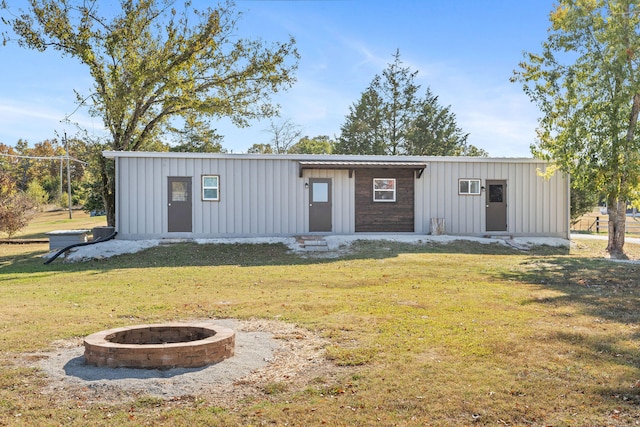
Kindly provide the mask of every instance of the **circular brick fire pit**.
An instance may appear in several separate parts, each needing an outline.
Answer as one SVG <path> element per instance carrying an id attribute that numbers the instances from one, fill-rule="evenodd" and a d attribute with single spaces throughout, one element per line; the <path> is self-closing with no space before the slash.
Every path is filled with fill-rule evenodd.
<path id="1" fill-rule="evenodd" d="M 86 363 L 96 366 L 167 369 L 176 367 L 191 368 L 200 367 L 219 362 L 234 355 L 235 341 L 235 334 L 233 330 L 206 322 L 204 323 L 178 323 L 143 325 L 106 330 L 87 336 L 84 341 Z"/>

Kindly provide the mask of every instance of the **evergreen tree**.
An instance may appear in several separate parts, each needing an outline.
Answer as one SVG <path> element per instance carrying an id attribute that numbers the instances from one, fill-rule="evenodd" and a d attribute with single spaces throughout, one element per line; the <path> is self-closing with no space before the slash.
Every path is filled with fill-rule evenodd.
<path id="1" fill-rule="evenodd" d="M 438 99 L 428 87 L 423 99 L 418 96 L 419 86 L 414 82 L 417 72 L 403 66 L 397 50 L 393 62 L 383 71 L 382 75 L 376 75 L 367 89 L 363 92 L 359 101 L 351 106 L 334 151 L 340 154 L 386 155 L 487 155 L 485 151 L 467 144 L 468 135 L 459 128 L 450 107 L 443 107 L 438 104 Z"/>
<path id="2" fill-rule="evenodd" d="M 182 129 L 172 128 L 171 129 L 177 138 L 177 143 L 168 149 L 172 152 L 190 152 L 215 153 L 226 152 L 221 144 L 223 137 L 217 134 L 215 130 L 211 129 L 206 121 L 193 116 L 185 117 L 184 127 Z"/>
<path id="3" fill-rule="evenodd" d="M 340 154 L 383 155 L 387 154 L 384 127 L 384 114 L 382 109 L 383 105 L 382 99 L 376 91 L 370 87 L 361 96 L 360 101 L 349 108 L 350 112 L 347 117 L 346 121 L 341 128 L 341 134 L 336 144 L 334 152 Z"/>
<path id="4" fill-rule="evenodd" d="M 455 114 L 451 112 L 450 107 L 443 107 L 438 104 L 438 99 L 428 87 L 421 107 L 420 112 L 417 116 L 410 132 L 406 149 L 406 154 L 413 155 L 425 155 L 440 156 L 465 155 L 473 152 L 467 150 L 467 139 L 469 134 L 465 133 L 457 126 Z"/>

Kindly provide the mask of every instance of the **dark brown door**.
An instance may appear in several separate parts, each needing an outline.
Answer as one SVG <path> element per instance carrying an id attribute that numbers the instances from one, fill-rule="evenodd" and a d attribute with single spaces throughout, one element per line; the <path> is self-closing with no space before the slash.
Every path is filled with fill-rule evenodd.
<path id="1" fill-rule="evenodd" d="M 506 189 L 506 181 L 502 180 L 498 181 L 488 180 L 486 182 L 486 231 L 507 231 L 507 212 Z"/>
<path id="2" fill-rule="evenodd" d="M 168 177 L 168 232 L 192 232 L 192 181 L 191 177 Z"/>
<path id="3" fill-rule="evenodd" d="M 310 189 L 309 200 L 309 232 L 328 232 L 332 231 L 332 182 L 330 178 L 309 178 Z"/>

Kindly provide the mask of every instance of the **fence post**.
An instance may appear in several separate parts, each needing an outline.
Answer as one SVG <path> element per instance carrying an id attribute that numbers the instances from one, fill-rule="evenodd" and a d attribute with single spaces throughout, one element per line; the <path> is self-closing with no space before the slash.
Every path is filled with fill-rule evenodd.
<path id="1" fill-rule="evenodd" d="M 596 233 L 599 233 L 599 220 L 600 222 L 598 215 L 596 218 Z"/>

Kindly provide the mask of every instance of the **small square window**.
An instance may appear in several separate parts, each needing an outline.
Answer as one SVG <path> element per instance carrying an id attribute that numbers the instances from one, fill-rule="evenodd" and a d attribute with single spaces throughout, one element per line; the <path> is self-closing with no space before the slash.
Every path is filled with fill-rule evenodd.
<path id="1" fill-rule="evenodd" d="M 480 181 L 479 179 L 459 179 L 459 195 L 479 195 L 481 190 Z"/>
<path id="2" fill-rule="evenodd" d="M 396 178 L 373 178 L 373 202 L 396 202 Z"/>
<path id="3" fill-rule="evenodd" d="M 219 176 L 215 175 L 203 175 L 202 178 L 202 200 L 207 201 L 220 201 L 219 184 Z"/>

